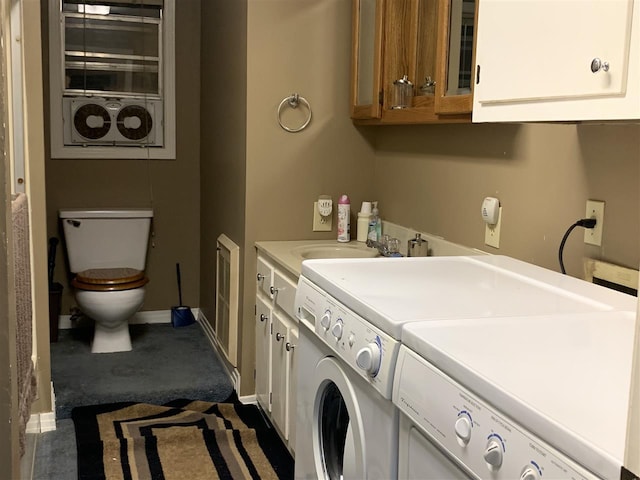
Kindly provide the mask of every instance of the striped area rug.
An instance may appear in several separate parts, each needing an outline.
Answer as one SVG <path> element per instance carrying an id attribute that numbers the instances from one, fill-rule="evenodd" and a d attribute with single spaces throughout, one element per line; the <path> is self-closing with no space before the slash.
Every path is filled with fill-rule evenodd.
<path id="1" fill-rule="evenodd" d="M 293 479 L 294 468 L 293 459 L 273 428 L 267 424 L 256 406 L 237 402 L 219 403 L 185 400 L 177 400 L 161 406 L 142 403 L 127 402 L 74 408 L 71 415 L 75 425 L 78 454 L 78 477 L 82 480 L 96 480 L 191 479 Z"/>

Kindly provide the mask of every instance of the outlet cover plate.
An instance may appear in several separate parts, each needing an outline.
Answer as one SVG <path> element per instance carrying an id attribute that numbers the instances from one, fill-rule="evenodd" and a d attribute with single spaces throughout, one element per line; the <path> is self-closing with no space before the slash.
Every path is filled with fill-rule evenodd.
<path id="1" fill-rule="evenodd" d="M 602 245 L 602 237 L 604 221 L 604 213 L 605 201 L 587 200 L 586 205 L 586 213 L 585 218 L 597 218 L 596 226 L 592 229 L 584 229 L 584 242 L 591 245 L 600 246 Z"/>
<path id="2" fill-rule="evenodd" d="M 320 215 L 318 207 L 318 202 L 314 202 L 313 215 L 313 231 L 332 231 L 332 216 L 330 215 L 325 217 L 325 216 Z"/>
<path id="3" fill-rule="evenodd" d="M 502 218 L 502 207 L 499 207 L 499 211 L 497 223 L 494 225 L 485 224 L 485 244 L 489 246 L 499 249 L 500 234 Z"/>

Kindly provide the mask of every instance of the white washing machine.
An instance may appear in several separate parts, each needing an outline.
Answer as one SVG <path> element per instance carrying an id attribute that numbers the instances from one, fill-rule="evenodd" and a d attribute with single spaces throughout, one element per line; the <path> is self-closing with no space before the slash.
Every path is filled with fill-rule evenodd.
<path id="1" fill-rule="evenodd" d="M 306 372 L 298 377 L 296 429 L 297 427 L 295 479 L 389 479 L 397 477 L 397 463 L 395 457 L 389 454 L 397 451 L 397 437 L 388 433 L 397 429 L 398 413 L 394 406 L 373 389 L 369 383 L 354 372 L 353 368 L 347 365 L 319 339 L 303 320 L 300 325 L 298 345 L 299 372 Z"/>
<path id="2" fill-rule="evenodd" d="M 399 478 L 430 480 L 487 479 L 496 480 L 560 480 L 633 479 L 638 477 L 623 468 L 636 313 L 632 310 L 606 312 L 417 323 L 405 326 L 394 383 L 393 400 L 401 412 L 399 438 Z"/>
<path id="3" fill-rule="evenodd" d="M 341 478 L 339 470 L 333 471 L 326 466 L 331 463 L 320 425 L 324 422 L 324 410 L 318 406 L 323 397 L 321 386 L 331 383 L 315 377 L 320 362 L 305 361 L 306 351 L 316 342 L 321 353 L 343 372 L 354 404 L 364 406 L 360 410 L 375 420 L 376 426 L 347 425 L 344 435 L 345 442 L 357 445 L 356 434 L 367 444 L 352 448 L 364 453 L 355 456 L 357 475 L 351 475 L 352 470 L 343 471 L 344 478 L 396 478 L 398 423 L 391 399 L 394 375 L 403 327 L 414 322 L 493 318 L 520 315 L 547 315 L 578 312 L 611 311 L 636 308 L 632 297 L 611 291 L 507 257 L 488 256 L 483 257 L 390 258 L 314 260 L 304 261 L 295 300 L 296 315 L 301 320 L 301 334 L 308 337 L 307 347 L 299 348 L 296 471 L 296 478 Z M 341 447 L 331 455 L 344 459 L 352 447 Z M 370 405 L 362 398 L 378 396 L 384 400 Z M 396 439 L 380 448 L 374 446 L 382 438 Z M 375 435 L 367 430 L 379 427 L 383 435 Z M 380 465 L 374 472 L 367 465 Z"/>

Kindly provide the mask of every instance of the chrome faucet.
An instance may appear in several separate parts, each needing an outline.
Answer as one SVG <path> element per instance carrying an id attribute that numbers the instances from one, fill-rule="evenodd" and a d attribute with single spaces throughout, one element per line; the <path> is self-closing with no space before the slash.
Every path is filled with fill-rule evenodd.
<path id="1" fill-rule="evenodd" d="M 382 242 L 375 241 L 371 239 L 367 239 L 366 245 L 371 248 L 376 248 L 380 254 L 385 257 L 400 257 L 402 256 L 398 250 L 399 240 L 394 238 L 389 238 L 389 235 L 384 235 Z"/>

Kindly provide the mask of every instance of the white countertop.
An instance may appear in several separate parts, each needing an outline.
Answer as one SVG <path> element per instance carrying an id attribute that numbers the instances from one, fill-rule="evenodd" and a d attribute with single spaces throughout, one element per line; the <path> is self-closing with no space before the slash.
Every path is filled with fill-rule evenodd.
<path id="1" fill-rule="evenodd" d="M 462 318 L 502 317 L 520 315 L 551 315 L 563 313 L 582 313 L 598 311 L 635 309 L 636 298 L 621 293 L 504 256 L 470 256 L 466 257 L 445 257 L 308 260 L 302 267 L 302 275 L 356 313 L 394 338 L 400 340 L 402 325 L 410 322 Z"/>

